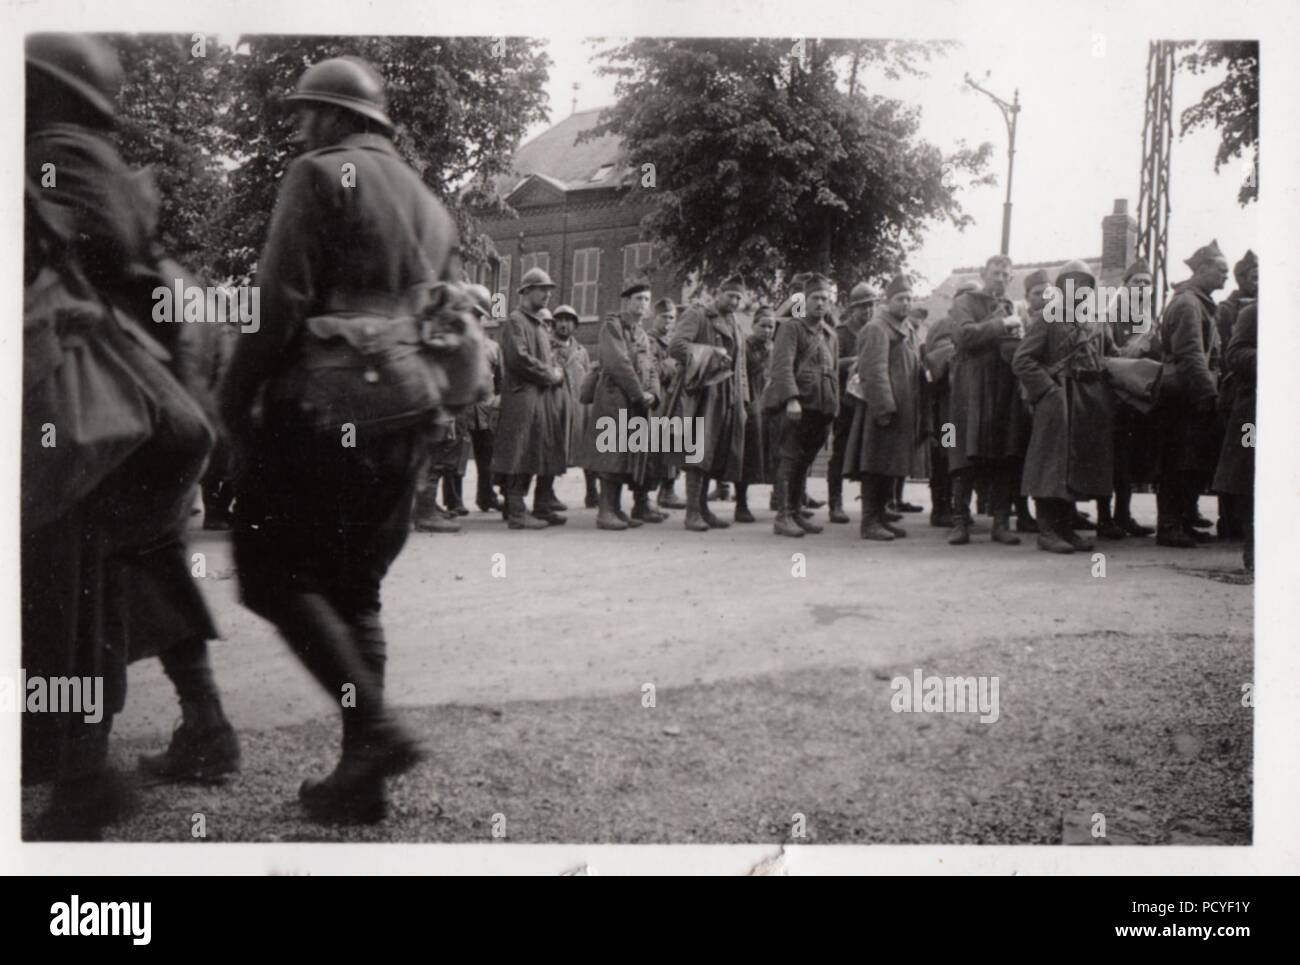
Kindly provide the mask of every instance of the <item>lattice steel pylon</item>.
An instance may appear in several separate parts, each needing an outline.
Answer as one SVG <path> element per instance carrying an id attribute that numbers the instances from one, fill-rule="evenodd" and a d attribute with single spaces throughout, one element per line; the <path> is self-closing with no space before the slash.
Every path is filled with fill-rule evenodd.
<path id="1" fill-rule="evenodd" d="M 1155 311 L 1161 311 L 1169 286 L 1167 271 L 1167 242 L 1170 211 L 1170 160 L 1173 124 L 1173 84 L 1177 43 L 1170 41 L 1150 42 L 1148 59 L 1141 178 L 1138 208 L 1138 256 L 1146 260 L 1153 272 Z"/>

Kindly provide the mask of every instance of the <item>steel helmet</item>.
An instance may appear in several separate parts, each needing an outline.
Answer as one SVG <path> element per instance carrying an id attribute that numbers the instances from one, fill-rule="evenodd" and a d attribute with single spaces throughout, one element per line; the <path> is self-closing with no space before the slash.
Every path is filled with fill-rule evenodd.
<path id="1" fill-rule="evenodd" d="M 546 271 L 538 267 L 533 267 L 526 272 L 517 291 L 521 294 L 532 287 L 555 288 L 556 286 Z"/>
<path id="2" fill-rule="evenodd" d="M 107 43 L 88 35 L 71 33 L 35 33 L 26 38 L 25 51 L 26 63 L 72 92 L 107 120 L 112 121 L 116 113 L 115 102 L 124 83 L 124 74 L 116 53 Z"/>
<path id="3" fill-rule="evenodd" d="M 395 127 L 386 112 L 386 99 L 383 78 L 368 62 L 354 57 L 340 57 L 325 60 L 310 67 L 303 73 L 293 94 L 287 100 L 323 103 L 347 109 L 379 123 L 391 130 Z"/>

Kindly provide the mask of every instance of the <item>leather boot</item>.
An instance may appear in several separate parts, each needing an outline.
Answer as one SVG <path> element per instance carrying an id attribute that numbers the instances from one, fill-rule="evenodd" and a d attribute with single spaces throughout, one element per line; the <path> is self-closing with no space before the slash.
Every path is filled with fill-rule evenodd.
<path id="1" fill-rule="evenodd" d="M 806 471 L 801 468 L 795 468 L 792 463 L 787 471 L 790 481 L 787 491 L 787 505 L 797 508 L 791 515 L 795 523 L 806 533 L 817 534 L 823 532 L 823 527 L 810 521 L 813 514 L 810 510 L 804 510 L 808 503 L 806 491 Z"/>
<path id="2" fill-rule="evenodd" d="M 629 528 L 628 524 L 619 518 L 616 512 L 615 505 L 616 496 L 615 489 L 616 484 L 609 480 L 601 478 L 599 482 L 599 493 L 598 510 L 596 520 L 596 528 L 604 530 L 622 531 Z"/>
<path id="3" fill-rule="evenodd" d="M 893 541 L 895 537 L 891 530 L 885 527 L 882 516 L 878 490 L 872 477 L 864 477 L 860 484 L 860 498 L 863 513 L 860 525 L 860 539 L 877 541 Z"/>
<path id="4" fill-rule="evenodd" d="M 702 490 L 705 483 L 705 478 L 701 474 L 687 469 L 686 474 L 686 491 L 687 505 L 684 523 L 685 529 L 696 532 L 705 532 L 710 528 L 701 513 Z"/>
<path id="5" fill-rule="evenodd" d="M 649 490 L 644 489 L 638 490 L 633 488 L 633 509 L 631 515 L 631 520 L 649 523 L 661 523 L 668 518 L 667 514 L 656 511 L 650 504 Z"/>
<path id="6" fill-rule="evenodd" d="M 1096 547 L 1092 539 L 1080 536 L 1073 526 L 1077 521 L 1077 512 L 1072 501 L 1057 501 L 1057 534 L 1073 547 L 1077 551 L 1091 551 Z"/>
<path id="7" fill-rule="evenodd" d="M 790 510 L 790 497 L 789 464 L 782 460 L 778 466 L 777 478 L 773 486 L 773 491 L 777 504 L 777 514 L 773 526 L 773 534 L 795 538 L 802 538 L 805 534 L 803 528 L 796 523 L 796 517 Z"/>
<path id="8" fill-rule="evenodd" d="M 1008 513 L 1002 513 L 994 517 L 991 536 L 991 541 L 1007 545 L 1019 545 L 1022 540 L 1011 531 L 1010 524 L 1010 517 Z"/>
<path id="9" fill-rule="evenodd" d="M 139 755 L 138 760 L 139 769 L 151 779 L 163 781 L 191 781 L 201 783 L 217 781 L 240 768 L 240 746 L 236 733 L 221 711 L 220 705 L 196 708 L 193 702 L 182 701 L 182 723 L 174 731 L 168 748 L 160 753 Z"/>
<path id="10" fill-rule="evenodd" d="M 624 484 L 620 482 L 616 482 L 613 486 L 613 495 L 611 507 L 616 517 L 624 523 L 630 528 L 638 528 L 643 524 L 642 520 L 630 517 L 623 510 L 621 504 L 622 489 Z"/>
<path id="11" fill-rule="evenodd" d="M 461 531 L 461 526 L 447 518 L 437 501 L 437 480 L 430 482 L 422 488 L 417 488 L 413 518 L 413 527 L 415 531 L 425 533 L 456 533 Z"/>
<path id="12" fill-rule="evenodd" d="M 533 508 L 532 517 L 545 521 L 548 526 L 559 526 L 567 523 L 567 518 L 560 514 L 556 506 L 561 504 L 554 498 L 550 488 L 553 484 L 554 477 L 544 476 L 538 476 L 534 490 Z"/>
<path id="13" fill-rule="evenodd" d="M 1069 554 L 1074 552 L 1074 547 L 1058 533 L 1061 515 L 1051 500 L 1039 499 L 1038 504 L 1038 515 L 1039 533 L 1037 539 L 1037 545 L 1040 550 L 1058 554 Z"/>
<path id="14" fill-rule="evenodd" d="M 1021 496 L 1014 499 L 1016 520 L 1015 529 L 1017 533 L 1035 534 L 1040 532 L 1040 526 L 1031 514 L 1028 497 Z"/>
<path id="15" fill-rule="evenodd" d="M 843 508 L 842 501 L 843 479 L 838 476 L 831 476 L 828 480 L 828 500 L 829 508 L 828 517 L 830 522 L 836 524 L 846 524 L 850 522 L 850 518 Z"/>
<path id="16" fill-rule="evenodd" d="M 709 509 L 708 502 L 707 487 L 702 485 L 699 500 L 699 510 L 700 518 L 712 529 L 722 529 L 729 528 L 730 523 L 719 518 Z M 724 499 L 730 496 L 729 492 L 726 488 L 727 484 L 723 482 L 718 482 L 718 489 L 724 492 Z"/>
<path id="17" fill-rule="evenodd" d="M 748 484 L 739 482 L 736 486 L 736 508 L 734 514 L 734 521 L 738 523 L 753 523 L 757 521 L 749 509 L 747 500 L 748 490 Z"/>
<path id="18" fill-rule="evenodd" d="M 1124 539 L 1126 531 L 1113 519 L 1109 498 L 1097 500 L 1098 517 L 1097 522 L 1097 535 L 1099 539 L 1114 540 Z"/>
<path id="19" fill-rule="evenodd" d="M 528 514 L 525 498 L 526 487 L 517 481 L 515 477 L 511 477 L 507 485 L 505 511 L 508 528 L 519 530 L 538 530 L 548 528 L 549 523 Z"/>
<path id="20" fill-rule="evenodd" d="M 584 470 L 584 477 L 586 488 L 584 503 L 586 509 L 598 508 L 600 504 L 600 500 L 598 484 L 598 479 L 593 473 Z"/>
<path id="21" fill-rule="evenodd" d="M 657 502 L 661 509 L 686 509 L 686 503 L 674 492 L 675 480 L 668 480 L 661 483 L 658 493 Z"/>

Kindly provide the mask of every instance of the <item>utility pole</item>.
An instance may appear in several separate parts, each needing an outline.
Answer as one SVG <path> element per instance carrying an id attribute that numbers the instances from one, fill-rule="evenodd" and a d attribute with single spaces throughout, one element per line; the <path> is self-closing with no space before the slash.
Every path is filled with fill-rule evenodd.
<path id="1" fill-rule="evenodd" d="M 1016 131 L 1018 114 L 1020 110 L 1018 88 L 1014 92 L 1013 101 L 1009 103 L 975 82 L 967 72 L 964 79 L 967 85 L 990 98 L 1000 110 L 1008 131 L 1008 171 L 1004 204 L 1001 243 L 1001 254 L 1009 255 L 1010 226 L 1012 206 L 1011 197 L 1014 163 Z"/>

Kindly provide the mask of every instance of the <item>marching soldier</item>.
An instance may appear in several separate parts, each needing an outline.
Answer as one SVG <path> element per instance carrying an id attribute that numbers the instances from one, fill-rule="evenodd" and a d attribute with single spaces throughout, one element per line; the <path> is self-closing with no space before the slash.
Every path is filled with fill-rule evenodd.
<path id="1" fill-rule="evenodd" d="M 847 438 L 857 407 L 844 403 L 848 379 L 857 359 L 857 340 L 859 332 L 871 319 L 878 294 L 867 282 L 859 282 L 850 292 L 848 311 L 836 322 L 835 329 L 838 344 L 840 408 L 832 428 L 832 444 L 827 471 L 829 518 L 832 523 L 847 524 L 851 519 L 843 507 L 842 491 Z"/>
<path id="2" fill-rule="evenodd" d="M 532 476 L 555 476 L 563 473 L 567 463 L 568 428 L 567 395 L 564 390 L 564 371 L 552 357 L 549 336 L 541 315 L 555 285 L 544 270 L 535 267 L 524 274 L 519 290 L 520 304 L 502 325 L 501 344 L 503 363 L 502 401 L 493 459 L 493 471 L 505 478 L 506 498 L 505 518 L 510 529 L 540 529 L 565 523 L 566 518 L 558 513 L 541 492 L 535 493 L 533 515 L 527 515 L 526 499 Z"/>
<path id="3" fill-rule="evenodd" d="M 1063 266 L 1056 277 L 1054 298 L 1065 296 L 1067 282 L 1073 282 L 1074 303 L 1063 304 L 1063 322 L 1050 322 L 1040 316 L 1033 321 L 1013 357 L 1014 370 L 1033 409 L 1033 427 L 1023 475 L 1023 494 L 1034 497 L 1039 507 L 1038 547 L 1047 552 L 1064 553 L 1092 550 L 1093 543 L 1074 531 L 1074 502 L 1108 494 L 1113 487 L 1112 412 L 1110 391 L 1105 382 L 1105 357 L 1116 354 L 1107 321 L 1098 310 L 1087 314 L 1087 302 L 1094 297 L 1096 279 L 1083 261 L 1072 261 Z"/>
<path id="4" fill-rule="evenodd" d="M 916 331 L 909 322 L 912 292 L 909 280 L 901 274 L 891 281 L 885 292 L 885 302 L 858 335 L 857 369 L 865 401 L 856 405 L 848 440 L 845 474 L 860 481 L 862 509 L 860 538 L 887 542 L 908 535 L 887 516 L 887 505 L 894 495 L 897 480 L 911 475 L 919 459 L 924 413 L 921 397 L 920 352 Z"/>
<path id="5" fill-rule="evenodd" d="M 1215 424 L 1220 348 L 1212 293 L 1224 286 L 1228 275 L 1227 261 L 1214 240 L 1184 261 L 1193 272 L 1192 277 L 1174 287 L 1174 296 L 1166 306 L 1160 322 L 1159 339 L 1166 370 L 1161 380 L 1159 415 L 1160 434 L 1157 545 L 1191 549 L 1200 541 L 1194 532 L 1199 494 L 1215 472 L 1220 444 Z"/>
<path id="6" fill-rule="evenodd" d="M 306 150 L 286 171 L 257 273 L 265 311 L 259 336 L 241 338 L 222 391 L 223 413 L 243 459 L 237 492 L 234 550 L 244 605 L 273 622 L 308 670 L 343 710 L 342 756 L 333 772 L 323 779 L 305 781 L 298 794 L 309 815 L 323 821 L 374 822 L 388 814 L 385 779 L 411 768 L 423 754 L 416 739 L 391 717 L 383 701 L 386 643 L 380 617 L 380 583 L 407 540 L 418 473 L 426 454 L 429 426 L 440 401 L 415 319 L 456 244 L 454 222 L 414 170 L 401 161 L 392 143 L 382 77 L 363 60 L 336 57 L 306 70 L 290 99 L 298 109 L 298 139 Z M 261 423 L 253 416 L 261 395 Z"/>
<path id="7" fill-rule="evenodd" d="M 770 378 L 762 400 L 766 411 L 781 411 L 784 416 L 779 443 L 780 460 L 777 478 L 778 514 L 774 524 L 774 534 L 796 537 L 823 532 L 821 527 L 801 515 L 807 471 L 826 440 L 827 432 L 838 410 L 838 341 L 829 320 L 834 288 L 829 278 L 815 273 L 804 282 L 804 316 L 785 319 L 777 330 L 772 356 Z"/>

